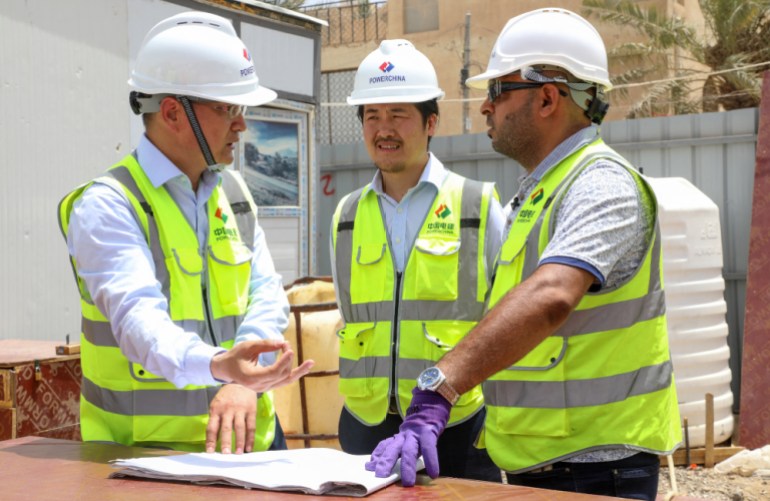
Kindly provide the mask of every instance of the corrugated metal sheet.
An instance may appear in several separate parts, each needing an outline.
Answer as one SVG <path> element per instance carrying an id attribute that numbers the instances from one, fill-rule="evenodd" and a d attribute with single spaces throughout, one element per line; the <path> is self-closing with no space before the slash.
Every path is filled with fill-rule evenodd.
<path id="1" fill-rule="evenodd" d="M 690 181 L 718 205 L 720 212 L 724 262 L 725 294 L 733 377 L 732 388 L 734 395 L 739 395 L 741 350 L 755 154 L 758 123 L 758 108 L 737 111 L 607 122 L 601 127 L 604 140 L 651 177 L 682 177 Z M 339 145 L 325 145 L 320 148 L 321 171 L 323 192 L 319 209 L 321 241 L 317 262 L 319 274 L 330 274 L 328 243 L 331 218 L 338 201 L 346 194 L 370 181 L 375 171 L 362 143 Z M 502 201 L 508 201 L 514 194 L 524 170 L 513 161 L 495 152 L 485 134 L 437 137 L 432 140 L 431 149 L 448 169 L 471 178 L 496 182 Z"/>

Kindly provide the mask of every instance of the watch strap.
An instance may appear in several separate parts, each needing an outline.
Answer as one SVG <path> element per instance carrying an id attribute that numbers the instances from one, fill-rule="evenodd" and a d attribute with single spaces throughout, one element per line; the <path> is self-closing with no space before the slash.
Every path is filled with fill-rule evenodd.
<path id="1" fill-rule="evenodd" d="M 438 386 L 435 391 L 443 397 L 453 406 L 456 404 L 460 397 L 460 394 L 444 379 Z"/>

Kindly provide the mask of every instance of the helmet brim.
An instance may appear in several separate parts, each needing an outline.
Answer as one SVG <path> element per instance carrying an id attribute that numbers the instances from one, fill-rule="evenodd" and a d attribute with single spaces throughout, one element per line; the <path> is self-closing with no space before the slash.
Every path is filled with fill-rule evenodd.
<path id="1" fill-rule="evenodd" d="M 156 95 L 160 94 L 169 95 L 185 95 L 203 99 L 231 104 L 249 106 L 257 106 L 269 103 L 277 98 L 277 93 L 271 89 L 260 85 L 250 90 L 246 92 L 227 94 L 209 92 L 204 89 L 192 87 L 185 89 L 178 87 L 146 85 L 146 82 L 138 82 L 133 78 L 128 81 L 129 87 L 133 90 L 149 95 Z M 230 89 L 234 91 L 238 89 Z"/>
<path id="2" fill-rule="evenodd" d="M 258 88 L 251 92 L 243 94 L 230 96 L 218 96 L 215 100 L 231 104 L 250 106 L 259 106 L 274 101 L 277 97 L 277 93 L 271 89 L 261 86 L 258 87 Z"/>
<path id="3" fill-rule="evenodd" d="M 443 91 L 438 93 L 434 91 L 417 94 L 412 94 L 405 90 L 398 92 L 393 92 L 388 95 L 352 96 L 347 97 L 347 104 L 354 106 L 368 104 L 412 103 L 417 103 L 429 101 L 434 99 L 441 100 L 445 94 Z"/>
<path id="4" fill-rule="evenodd" d="M 471 88 L 485 90 L 487 89 L 489 80 L 495 79 L 503 76 L 510 73 L 509 71 L 503 72 L 495 70 L 489 70 L 477 75 L 469 78 L 465 80 L 465 85 Z"/>

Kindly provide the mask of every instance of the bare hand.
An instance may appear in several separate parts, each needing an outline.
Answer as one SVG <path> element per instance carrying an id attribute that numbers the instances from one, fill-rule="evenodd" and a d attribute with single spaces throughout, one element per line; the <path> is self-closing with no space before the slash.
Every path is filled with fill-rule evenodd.
<path id="1" fill-rule="evenodd" d="M 236 344 L 232 349 L 218 354 L 213 357 L 211 364 L 211 372 L 213 377 L 221 381 L 234 382 L 246 387 L 255 392 L 262 392 L 291 383 L 308 373 L 314 364 L 314 360 L 308 360 L 292 370 L 293 352 L 290 348 L 289 343 L 283 340 L 253 340 Z M 283 352 L 274 364 L 268 367 L 259 366 L 258 358 L 261 353 L 269 352 L 283 350 Z"/>
<path id="2" fill-rule="evenodd" d="M 256 425 L 257 407 L 257 397 L 253 391 L 237 384 L 228 384 L 222 386 L 210 404 L 209 413 L 209 419 L 206 431 L 206 452 L 212 453 L 216 450 L 217 437 L 221 445 L 221 452 L 228 455 L 231 451 L 232 434 L 235 430 L 235 453 L 252 452 Z"/>

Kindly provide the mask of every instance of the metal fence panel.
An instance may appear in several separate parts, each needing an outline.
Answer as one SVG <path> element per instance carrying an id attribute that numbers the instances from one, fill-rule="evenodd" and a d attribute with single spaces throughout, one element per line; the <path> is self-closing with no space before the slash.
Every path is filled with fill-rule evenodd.
<path id="1" fill-rule="evenodd" d="M 328 105 L 320 107 L 317 124 L 317 135 L 319 144 L 334 144 L 355 142 L 360 139 L 360 123 L 356 115 L 356 108 L 347 105 L 343 106 Z M 349 71 L 329 72 L 321 74 L 320 92 L 324 103 L 344 103 L 348 94 L 353 87 L 355 75 L 355 69 Z"/>
<path id="2" fill-rule="evenodd" d="M 735 399 L 734 409 L 739 406 L 741 348 L 743 333 L 745 295 L 756 144 L 759 119 L 758 108 L 726 112 L 651 118 L 608 122 L 602 126 L 602 134 L 606 142 L 615 148 L 635 165 L 642 167 L 645 174 L 654 177 L 683 177 L 691 182 L 713 200 L 719 208 L 723 247 L 725 290 L 729 331 L 728 343 L 731 351 L 730 366 L 733 374 L 732 389 Z M 321 243 L 318 247 L 318 274 L 330 274 L 329 247 L 322 242 L 328 242 L 332 215 L 338 201 L 346 194 L 369 182 L 375 171 L 363 144 L 359 143 L 320 146 L 321 175 L 326 177 L 327 185 L 319 210 Z M 448 169 L 471 178 L 495 182 L 503 203 L 507 202 L 515 193 L 524 170 L 514 162 L 493 151 L 485 134 L 437 137 L 432 140 L 431 149 Z"/>
<path id="3" fill-rule="evenodd" d="M 325 21 L 329 24 L 322 29 L 322 46 L 329 46 L 344 45 L 374 40 L 379 41 L 387 35 L 387 1 L 351 0 L 341 0 L 316 4 L 299 8 L 301 12 Z"/>

